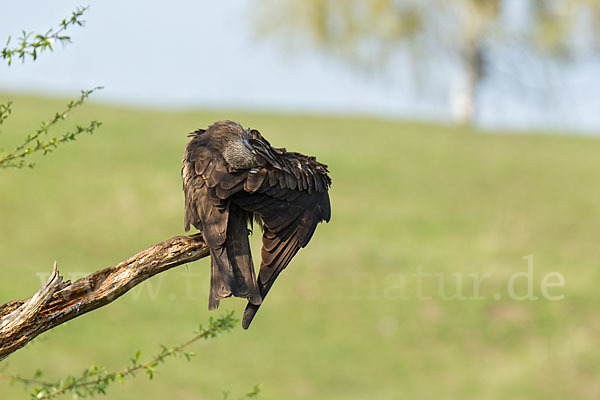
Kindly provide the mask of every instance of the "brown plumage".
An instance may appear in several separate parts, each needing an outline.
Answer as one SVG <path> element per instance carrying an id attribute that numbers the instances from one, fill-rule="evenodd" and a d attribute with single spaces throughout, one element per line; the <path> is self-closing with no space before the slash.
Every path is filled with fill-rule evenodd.
<path id="1" fill-rule="evenodd" d="M 209 298 L 209 310 L 217 308 L 221 299 L 231 296 L 247 298 L 249 302 L 244 313 L 242 324 L 246 330 L 278 275 L 285 269 L 298 250 L 308 244 L 319 222 L 330 220 L 330 205 L 328 190 L 331 184 L 326 165 L 317 162 L 315 158 L 273 147 L 257 130 L 244 129 L 240 124 L 232 121 L 218 121 L 205 130 L 201 129 L 189 135 L 191 139 L 186 146 L 182 168 L 183 188 L 185 196 L 185 231 L 192 225 L 202 232 L 211 254 L 211 282 Z M 248 238 L 253 219 L 259 222 L 263 229 L 262 259 L 258 278 L 256 280 Z"/>

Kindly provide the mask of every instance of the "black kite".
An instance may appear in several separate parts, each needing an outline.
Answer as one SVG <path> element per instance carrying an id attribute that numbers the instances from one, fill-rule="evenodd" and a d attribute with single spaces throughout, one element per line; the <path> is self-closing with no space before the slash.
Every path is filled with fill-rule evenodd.
<path id="1" fill-rule="evenodd" d="M 326 165 L 317 162 L 315 158 L 273 147 L 257 130 L 245 129 L 238 123 L 231 121 L 218 121 L 205 130 L 200 129 L 190 134 L 191 139 L 186 146 L 183 162 L 182 174 L 185 199 L 185 229 L 189 230 L 190 224 L 200 230 L 210 250 L 211 260 L 211 280 L 209 300 L 209 309 L 216 309 L 221 299 L 231 296 L 247 298 L 249 302 L 244 313 L 242 324 L 246 330 L 277 277 L 288 264 L 301 247 L 306 247 L 320 221 L 330 221 L 330 202 L 328 192 L 331 182 Z M 259 275 L 256 280 L 248 238 L 253 219 L 259 223 L 263 230 L 262 260 Z"/>

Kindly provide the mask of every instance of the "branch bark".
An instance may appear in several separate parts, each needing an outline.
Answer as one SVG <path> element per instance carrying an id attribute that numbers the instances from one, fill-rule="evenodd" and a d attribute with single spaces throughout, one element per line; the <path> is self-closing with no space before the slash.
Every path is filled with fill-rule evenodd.
<path id="1" fill-rule="evenodd" d="M 207 256 L 210 252 L 200 234 L 186 236 L 178 236 L 154 245 L 115 265 L 93 273 L 72 283 L 68 281 L 64 282 L 57 269 L 56 262 L 48 281 L 28 300 L 15 300 L 0 306 L 0 361 L 24 346 L 36 336 L 65 322 L 108 304 L 115 300 L 140 283 L 157 274 L 182 264 L 192 262 Z"/>

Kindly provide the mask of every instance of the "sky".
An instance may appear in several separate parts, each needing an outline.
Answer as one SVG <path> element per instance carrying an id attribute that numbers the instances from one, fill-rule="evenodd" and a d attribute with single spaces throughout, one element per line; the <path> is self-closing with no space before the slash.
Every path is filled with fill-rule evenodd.
<path id="1" fill-rule="evenodd" d="M 22 30 L 44 32 L 82 5 L 91 6 L 85 15 L 86 26 L 69 28 L 72 44 L 57 47 L 53 53 L 43 54 L 37 61 L 0 66 L 0 91 L 34 93 L 74 97 L 82 90 L 100 85 L 105 87 L 92 98 L 96 101 L 113 104 L 175 109 L 184 108 L 240 109 L 261 111 L 374 115 L 392 118 L 450 122 L 449 96 L 461 71 L 450 61 L 443 60 L 428 67 L 420 77 L 416 76 L 407 57 L 397 56 L 390 67 L 394 74 L 367 74 L 312 49 L 285 49 L 282 44 L 259 39 L 255 34 L 253 0 L 194 1 L 112 0 L 81 2 L 69 0 L 39 1 L 7 2 L 0 15 L 0 42 L 9 36 L 18 37 Z M 600 131 L 600 78 L 597 62 L 579 62 L 565 74 L 557 75 L 547 71 L 521 69 L 517 74 L 511 66 L 520 64 L 523 53 L 505 49 L 495 56 L 502 61 L 482 86 L 478 122 L 481 127 L 497 129 L 552 129 L 594 134 Z"/>

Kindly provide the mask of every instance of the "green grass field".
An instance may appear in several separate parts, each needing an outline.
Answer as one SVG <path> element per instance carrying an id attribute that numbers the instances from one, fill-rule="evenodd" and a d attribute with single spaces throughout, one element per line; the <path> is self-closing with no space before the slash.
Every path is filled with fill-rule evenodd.
<path id="1" fill-rule="evenodd" d="M 197 355 L 191 362 L 171 359 L 151 382 L 144 376 L 109 389 L 108 399 L 221 399 L 224 390 L 235 400 L 257 384 L 262 384 L 261 399 L 592 399 L 600 398 L 600 262 L 598 240 L 600 230 L 599 139 L 539 134 L 493 134 L 435 125 L 362 118 L 266 115 L 235 112 L 165 112 L 86 105 L 60 126 L 66 128 L 93 118 L 105 122 L 96 135 L 84 137 L 41 159 L 34 170 L 0 170 L 0 303 L 30 296 L 49 272 L 55 259 L 67 280 L 116 263 L 156 242 L 184 233 L 180 162 L 188 132 L 225 117 L 258 129 L 275 145 L 315 155 L 331 167 L 333 221 L 319 227 L 310 245 L 301 251 L 277 282 L 248 332 L 238 328 L 216 340 L 200 342 L 191 348 Z M 207 312 L 209 259 L 160 274 L 108 306 L 74 320 L 47 333 L 0 364 L 7 371 L 29 375 L 41 368 L 49 379 L 80 372 L 94 363 L 120 370 L 139 349 L 143 359 L 159 352 L 159 344 L 175 345 L 192 336 L 192 332 L 210 316 L 234 309 L 240 317 L 245 303 L 239 299 L 225 300 L 216 314 Z M 13 116 L 2 126 L 0 145 L 8 147 L 64 106 L 64 101 L 2 95 L 15 100 Z M 533 255 L 532 293 L 538 300 L 517 300 L 529 290 L 526 276 L 517 277 L 512 298 L 508 290 L 512 275 L 528 270 L 527 255 Z M 547 273 L 558 272 L 564 277 L 564 286 L 549 287 L 546 293 L 561 300 L 548 300 L 540 289 Z M 0 380 L 0 399 L 28 398 L 23 388 Z M 252 247 L 258 252 L 261 235 L 255 234 Z M 476 294 L 473 277 L 484 277 Z M 459 279 L 462 299 L 447 298 L 457 292 Z M 545 281 L 558 283 L 556 274 Z"/>

